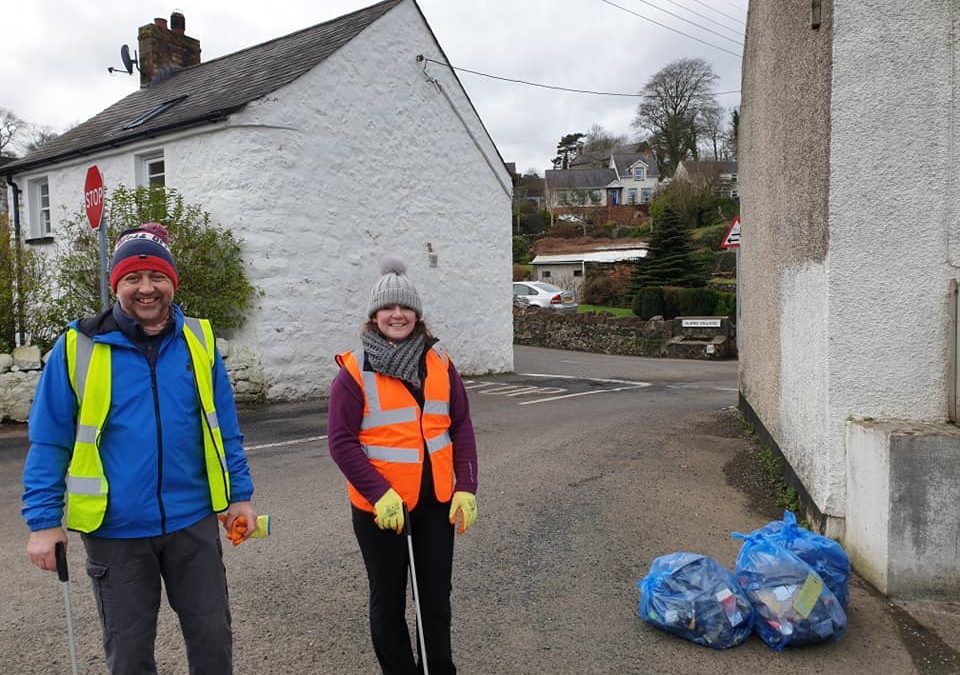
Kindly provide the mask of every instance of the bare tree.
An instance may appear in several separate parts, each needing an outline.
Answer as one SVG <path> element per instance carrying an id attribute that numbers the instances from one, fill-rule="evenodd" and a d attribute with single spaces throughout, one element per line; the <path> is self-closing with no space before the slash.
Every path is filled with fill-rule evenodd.
<path id="1" fill-rule="evenodd" d="M 724 110 L 721 106 L 706 106 L 701 110 L 698 120 L 700 143 L 706 154 L 710 156 L 715 160 L 726 160 L 728 156 L 726 143 L 727 139 L 727 131 L 723 126 Z"/>
<path id="2" fill-rule="evenodd" d="M 600 124 L 593 124 L 588 131 L 584 139 L 583 154 L 599 154 L 608 155 L 614 148 L 625 145 L 629 142 L 627 135 L 615 135 L 607 131 Z"/>
<path id="3" fill-rule="evenodd" d="M 717 78 L 709 64 L 702 59 L 681 59 L 671 63 L 652 76 L 641 91 L 642 97 L 632 126 L 649 132 L 651 145 L 655 152 L 661 176 L 671 176 L 680 160 L 690 157 L 696 157 L 700 132 L 700 119 L 703 109 L 719 106 L 710 90 Z"/>
<path id="4" fill-rule="evenodd" d="M 13 112 L 6 108 L 0 107 L 0 156 L 9 157 L 17 156 L 16 149 L 16 145 L 19 137 L 26 131 L 29 125 Z"/>
<path id="5" fill-rule="evenodd" d="M 30 125 L 30 139 L 23 144 L 24 154 L 30 154 L 41 147 L 59 136 L 50 126 Z"/>

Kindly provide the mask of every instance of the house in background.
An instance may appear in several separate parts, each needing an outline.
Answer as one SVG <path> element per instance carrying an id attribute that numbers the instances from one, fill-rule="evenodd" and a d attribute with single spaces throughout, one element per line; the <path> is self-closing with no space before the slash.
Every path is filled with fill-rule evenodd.
<path id="1" fill-rule="evenodd" d="M 718 195 L 737 200 L 739 199 L 738 161 L 694 160 L 683 160 L 678 163 L 673 179 L 682 181 L 706 183 L 713 187 Z"/>
<path id="2" fill-rule="evenodd" d="M 568 170 L 546 170 L 545 175 L 548 208 L 555 215 L 568 214 L 573 209 L 593 208 L 592 209 L 606 208 L 610 216 L 628 217 L 636 213 L 635 209 L 618 213 L 613 211 L 613 207 L 627 206 L 632 207 L 648 204 L 652 199 L 660 177 L 654 158 L 648 153 L 637 152 L 635 145 L 617 147 L 603 159 L 581 156 L 574 160 Z"/>
<path id="3" fill-rule="evenodd" d="M 583 284 L 591 270 L 607 271 L 624 264 L 631 264 L 647 256 L 648 248 L 647 243 L 637 240 L 613 240 L 608 242 L 571 246 L 562 252 L 539 253 L 529 262 L 533 267 L 533 279 L 550 283 L 575 291 L 580 299 Z"/>
<path id="4" fill-rule="evenodd" d="M 242 240 L 249 278 L 264 293 L 244 328 L 225 336 L 259 356 L 271 399 L 292 399 L 325 394 L 337 369 L 333 355 L 357 345 L 371 285 L 379 276 L 379 259 L 387 253 L 402 257 L 422 296 L 427 319 L 463 373 L 510 371 L 513 361 L 511 306 L 511 179 L 499 153 L 453 70 L 425 60 L 448 62 L 415 0 L 389 0 L 202 64 L 199 41 L 187 35 L 183 13 L 145 25 L 139 31 L 140 89 L 29 155 L 0 168 L 24 199 L 21 217 L 26 244 L 49 253 L 57 252 L 59 215 L 82 213 L 82 190 L 88 166 L 101 168 L 107 191 L 119 185 L 163 185 L 175 189 Z M 371 167 L 376 167 L 376 194 L 358 194 L 358 186 L 370 184 Z"/>

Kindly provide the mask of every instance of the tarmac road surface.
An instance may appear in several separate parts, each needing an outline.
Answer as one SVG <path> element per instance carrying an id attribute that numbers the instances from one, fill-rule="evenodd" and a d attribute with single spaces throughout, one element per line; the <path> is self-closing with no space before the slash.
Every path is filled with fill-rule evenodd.
<path id="1" fill-rule="evenodd" d="M 957 672 L 958 611 L 952 603 L 891 603 L 854 577 L 847 634 L 838 642 L 774 653 L 755 637 L 731 651 L 714 651 L 661 632 L 637 619 L 637 583 L 656 556 L 685 549 L 710 555 L 731 568 L 740 545 L 728 532 L 747 532 L 778 516 L 755 463 L 756 444 L 743 436 L 736 417 L 736 363 L 644 359 L 517 347 L 515 374 L 466 377 L 480 451 L 479 519 L 476 527 L 458 539 L 454 575 L 454 656 L 464 675 L 557 675 L 804 673 L 892 675 Z M 379 673 L 367 631 L 367 582 L 351 526 L 344 482 L 327 451 L 322 401 L 245 409 L 242 415 L 260 512 L 272 514 L 275 532 L 268 538 L 225 549 L 234 620 L 236 673 L 249 675 L 312 674 L 345 675 Z M 69 673 L 62 591 L 55 575 L 33 569 L 25 555 L 26 528 L 19 516 L 20 478 L 25 444 L 23 427 L 0 428 L 0 535 L 0 674 Z M 81 673 L 105 673 L 93 597 L 85 577 L 79 536 L 71 533 L 69 551 L 76 642 Z M 185 658 L 174 613 L 163 603 L 157 645 L 159 673 L 185 674 Z"/>

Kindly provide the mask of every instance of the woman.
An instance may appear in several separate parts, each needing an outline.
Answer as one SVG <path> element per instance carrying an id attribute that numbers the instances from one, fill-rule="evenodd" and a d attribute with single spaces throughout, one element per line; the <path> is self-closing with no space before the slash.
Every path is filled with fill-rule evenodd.
<path id="1" fill-rule="evenodd" d="M 382 275 L 372 288 L 367 321 L 362 330 L 362 349 L 336 356 L 341 368 L 332 385 L 329 404 L 328 439 L 331 455 L 347 478 L 354 529 L 367 571 L 370 590 L 370 627 L 375 651 L 384 675 L 412 675 L 422 672 L 414 658 L 405 616 L 408 555 L 404 527 L 404 505 L 409 511 L 428 668 L 431 675 L 452 675 L 457 672 L 452 660 L 450 595 L 455 523 L 462 534 L 476 521 L 477 453 L 467 396 L 461 379 L 447 355 L 439 348 L 423 321 L 421 300 L 401 260 L 386 257 L 381 264 Z"/>

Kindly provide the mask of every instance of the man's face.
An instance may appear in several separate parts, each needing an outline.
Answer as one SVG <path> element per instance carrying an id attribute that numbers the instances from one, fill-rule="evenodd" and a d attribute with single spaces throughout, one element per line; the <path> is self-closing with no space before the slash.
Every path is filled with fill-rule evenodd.
<path id="1" fill-rule="evenodd" d="M 116 295 L 123 311 L 138 321 L 147 333 L 157 332 L 165 326 L 169 318 L 169 308 L 174 295 L 174 287 L 171 279 L 162 272 L 150 270 L 132 271 L 122 277 L 117 284 Z"/>
<path id="2" fill-rule="evenodd" d="M 392 342 L 400 342 L 410 336 L 416 326 L 416 314 L 413 310 L 400 305 L 394 305 L 389 307 L 382 308 L 375 313 L 375 320 L 378 328 L 382 335 Z"/>

